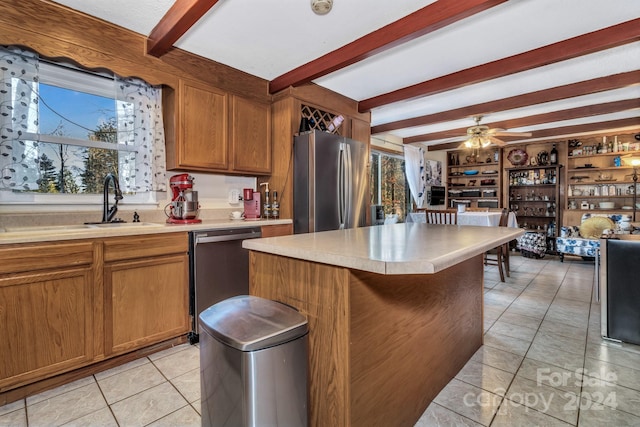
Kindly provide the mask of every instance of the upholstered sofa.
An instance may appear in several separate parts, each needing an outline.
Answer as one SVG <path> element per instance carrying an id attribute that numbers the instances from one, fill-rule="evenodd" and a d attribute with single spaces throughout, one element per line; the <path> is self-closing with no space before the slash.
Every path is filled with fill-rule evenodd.
<path id="1" fill-rule="evenodd" d="M 591 258 L 595 257 L 600 244 L 599 239 L 603 233 L 614 234 L 628 234 L 632 231 L 631 220 L 631 215 L 623 214 L 602 214 L 586 213 L 582 215 L 580 226 L 562 226 L 560 232 L 560 236 L 556 239 L 557 251 L 562 262 L 565 254 L 580 256 L 584 258 Z"/>

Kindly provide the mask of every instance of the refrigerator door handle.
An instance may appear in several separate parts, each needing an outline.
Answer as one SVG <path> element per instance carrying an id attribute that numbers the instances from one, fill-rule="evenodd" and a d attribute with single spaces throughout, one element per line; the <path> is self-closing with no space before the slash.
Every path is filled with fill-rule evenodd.
<path id="1" fill-rule="evenodd" d="M 345 199 L 345 222 L 346 226 L 350 228 L 356 226 L 353 216 L 352 212 L 354 207 L 352 206 L 353 202 L 353 168 L 351 152 L 351 144 L 345 144 L 346 151 L 345 152 L 346 156 Z"/>
<path id="2" fill-rule="evenodd" d="M 600 249 L 596 249 L 595 270 L 595 292 L 596 302 L 600 302 L 601 298 L 600 291 L 601 293 L 600 284 L 600 269 L 601 267 L 600 262 L 601 260 Z"/>
<path id="3" fill-rule="evenodd" d="M 346 220 L 345 203 L 345 171 L 346 167 L 345 152 L 345 144 L 340 142 L 338 169 L 338 205 L 339 213 L 338 211 L 339 221 L 339 229 L 344 229 Z"/>

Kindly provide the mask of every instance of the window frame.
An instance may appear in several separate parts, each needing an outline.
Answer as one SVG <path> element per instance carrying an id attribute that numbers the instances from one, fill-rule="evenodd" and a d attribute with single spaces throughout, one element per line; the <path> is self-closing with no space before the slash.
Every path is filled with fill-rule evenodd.
<path id="1" fill-rule="evenodd" d="M 117 83 L 114 74 L 84 70 L 68 63 L 47 61 L 40 57 L 38 67 L 38 84 L 42 83 L 73 91 L 81 92 L 108 98 L 114 100 L 114 105 L 119 101 L 130 102 L 117 96 L 116 87 Z M 20 191 L 2 190 L 0 194 L 0 203 L 4 205 L 46 205 L 52 207 L 71 206 L 91 206 L 103 204 L 103 194 L 42 193 L 33 191 Z M 138 147 L 121 143 L 117 143 L 117 149 L 112 143 L 52 135 L 42 134 L 38 132 L 24 132 L 21 139 L 48 143 L 68 145 L 91 148 L 99 148 L 124 152 L 138 152 Z M 133 193 L 125 193 L 125 197 L 121 203 L 135 205 L 149 205 L 158 206 L 157 191 L 140 191 Z"/>
<path id="2" fill-rule="evenodd" d="M 384 205 L 382 198 L 382 186 L 380 185 L 382 181 L 382 155 L 400 160 L 403 162 L 402 174 L 404 175 L 405 183 L 404 185 L 405 189 L 405 199 L 403 203 L 404 209 L 404 218 L 399 218 L 399 222 L 405 221 L 408 213 L 410 213 L 412 208 L 410 191 L 406 176 L 406 170 L 404 167 L 405 158 L 403 153 L 382 149 L 372 146 L 370 152 L 371 158 L 375 155 L 379 156 L 378 165 L 378 177 L 377 181 L 378 185 L 376 189 L 370 188 L 378 193 L 375 198 L 378 203 L 374 203 L 374 197 L 372 197 L 371 204 Z M 373 164 L 373 158 L 369 159 Z M 373 196 L 373 190 L 371 195 Z M 373 181 L 371 185 L 373 186 Z"/>

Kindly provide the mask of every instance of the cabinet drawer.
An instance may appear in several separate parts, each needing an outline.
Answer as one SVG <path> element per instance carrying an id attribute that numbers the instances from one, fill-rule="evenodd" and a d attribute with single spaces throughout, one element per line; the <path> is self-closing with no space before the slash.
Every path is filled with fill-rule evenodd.
<path id="1" fill-rule="evenodd" d="M 278 224 L 280 225 L 262 226 L 261 229 L 261 237 L 273 237 L 289 235 L 293 234 L 293 224 Z"/>
<path id="2" fill-rule="evenodd" d="M 93 243 L 86 241 L 85 242 L 45 243 L 30 244 L 8 245 L 0 247 L 0 274 L 23 272 L 56 268 L 82 266 L 91 264 L 93 260 Z"/>
<path id="3" fill-rule="evenodd" d="M 104 239 L 104 258 L 105 262 L 173 254 L 188 252 L 188 236 L 186 232 L 173 233 L 150 235 L 139 235 L 123 237 Z"/>

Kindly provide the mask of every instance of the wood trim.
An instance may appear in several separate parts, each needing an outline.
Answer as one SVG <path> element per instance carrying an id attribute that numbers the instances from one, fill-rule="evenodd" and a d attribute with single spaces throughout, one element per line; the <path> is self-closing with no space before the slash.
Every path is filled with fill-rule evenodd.
<path id="1" fill-rule="evenodd" d="M 183 35 L 210 9 L 219 1 L 217 0 L 177 0 L 153 29 L 146 40 L 147 54 L 157 57 L 160 57 L 170 50 L 174 43 Z"/>
<path id="2" fill-rule="evenodd" d="M 509 75 L 581 56 L 630 43 L 640 40 L 640 17 L 623 23 L 541 47 L 536 49 L 473 67 L 383 94 L 363 100 L 359 102 L 359 111 L 364 112 L 383 105 L 417 98 L 423 96 L 431 95 Z"/>
<path id="3" fill-rule="evenodd" d="M 403 128 L 429 125 L 447 121 L 463 119 L 479 115 L 485 115 L 493 112 L 513 109 L 590 94 L 621 88 L 637 84 L 640 80 L 640 70 L 638 70 L 596 78 L 575 83 L 555 87 L 514 96 L 427 115 L 405 119 L 374 126 L 370 129 L 372 134 L 382 133 Z"/>
<path id="4" fill-rule="evenodd" d="M 490 128 L 509 129 L 554 122 L 594 116 L 640 108 L 640 99 L 634 98 L 578 107 L 507 120 L 499 122 L 487 123 L 482 123 Z M 466 128 L 459 128 L 434 133 L 418 135 L 402 139 L 404 144 L 410 143 L 423 142 L 459 136 L 462 137 L 466 135 Z"/>
<path id="5" fill-rule="evenodd" d="M 335 92 L 312 83 L 296 87 L 289 87 L 279 92 L 273 96 L 273 102 L 291 97 L 295 98 L 304 104 L 309 105 L 328 112 L 335 112 L 365 121 L 370 123 L 370 113 L 358 113 L 358 105 L 357 101 Z M 295 124 L 295 131 L 297 133 L 299 122 Z M 299 112 L 296 112 L 299 121 Z"/>
<path id="6" fill-rule="evenodd" d="M 463 19 L 505 2 L 507 0 L 440 0 L 358 39 L 344 46 L 292 70 L 276 78 L 269 83 L 269 92 L 273 94 L 289 86 L 294 86 L 311 82 L 312 80 L 348 66 L 372 56 L 442 28 Z"/>

